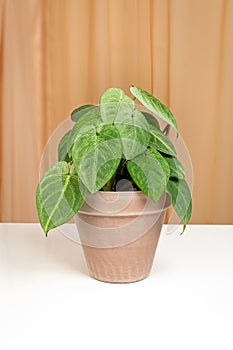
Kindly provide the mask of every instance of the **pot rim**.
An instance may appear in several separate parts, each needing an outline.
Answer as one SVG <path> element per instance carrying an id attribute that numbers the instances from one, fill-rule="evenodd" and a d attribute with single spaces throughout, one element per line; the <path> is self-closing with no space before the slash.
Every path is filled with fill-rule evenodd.
<path id="1" fill-rule="evenodd" d="M 165 191 L 162 195 L 155 203 L 145 194 L 141 191 L 116 191 L 118 192 L 110 191 L 99 191 L 93 194 L 89 193 L 86 195 L 90 198 L 91 197 L 96 197 L 99 193 L 103 197 L 107 197 L 111 196 L 115 194 L 119 199 L 123 197 L 142 197 L 146 199 L 144 207 L 135 211 L 124 212 L 114 211 L 112 212 L 102 211 L 98 208 L 94 210 L 88 205 L 84 210 L 84 207 L 81 208 L 76 215 L 80 214 L 87 215 L 97 216 L 120 217 L 126 217 L 142 215 L 152 215 L 160 213 L 167 210 L 171 205 L 171 201 L 169 196 Z"/>

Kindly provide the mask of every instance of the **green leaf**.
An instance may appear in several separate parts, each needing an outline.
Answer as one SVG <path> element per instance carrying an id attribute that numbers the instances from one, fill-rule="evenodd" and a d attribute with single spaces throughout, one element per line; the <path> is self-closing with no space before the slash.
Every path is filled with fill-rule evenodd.
<path id="1" fill-rule="evenodd" d="M 172 204 L 174 209 L 184 225 L 182 233 L 183 233 L 186 227 L 186 226 L 190 219 L 192 211 L 192 203 L 191 194 L 188 186 L 185 180 L 183 179 L 171 179 L 168 181 L 167 188 L 166 192 L 167 191 L 171 198 Z"/>
<path id="2" fill-rule="evenodd" d="M 84 115 L 91 110 L 95 108 L 97 108 L 97 106 L 92 105 L 88 104 L 90 105 L 84 105 L 77 108 L 72 111 L 71 116 L 72 121 L 76 122 Z"/>
<path id="3" fill-rule="evenodd" d="M 134 101 L 126 95 L 125 94 L 121 89 L 117 88 L 109 88 L 109 89 L 105 91 L 102 95 L 100 99 L 100 109 L 102 118 L 104 123 L 108 124 L 112 124 L 117 116 L 118 118 L 124 118 L 124 116 L 129 116 L 131 115 L 134 108 Z"/>
<path id="4" fill-rule="evenodd" d="M 90 110 L 79 119 L 76 123 L 72 129 L 70 135 L 69 133 L 69 138 L 67 138 L 66 146 L 68 150 L 72 149 L 73 145 L 78 138 L 92 130 L 96 130 L 96 128 L 102 121 L 100 114 L 99 108 L 94 108 Z"/>
<path id="5" fill-rule="evenodd" d="M 122 146 L 124 155 L 126 159 L 131 159 L 144 152 L 145 152 L 150 140 L 149 126 L 145 118 L 141 112 L 135 109 L 131 115 L 117 115 L 116 119 L 114 124 L 118 130 L 121 138 Z"/>
<path id="6" fill-rule="evenodd" d="M 167 162 L 170 168 L 170 178 L 174 178 L 183 179 L 184 177 L 185 176 L 183 167 L 179 160 L 175 157 L 170 156 L 166 155 L 163 156 Z"/>
<path id="7" fill-rule="evenodd" d="M 176 155 L 176 151 L 171 141 L 158 129 L 152 126 L 150 126 L 151 139 L 150 140 L 150 145 L 154 148 L 166 154 L 168 154 L 174 156 Z"/>
<path id="8" fill-rule="evenodd" d="M 149 124 L 159 129 L 160 129 L 160 126 L 158 121 L 154 116 L 147 112 L 142 112 L 142 113 L 146 119 Z"/>
<path id="9" fill-rule="evenodd" d="M 145 153 L 138 156 L 131 160 L 126 163 L 127 168 L 132 178 L 138 187 L 150 198 L 154 201 L 158 200 L 164 192 L 166 188 L 170 173 L 169 167 L 167 163 L 162 156 L 156 150 L 150 149 L 145 152 Z"/>
<path id="10" fill-rule="evenodd" d="M 39 219 L 42 227 L 47 236 L 48 231 L 70 220 L 78 211 L 82 205 L 87 191 L 78 178 L 77 173 L 70 173 L 70 169 L 66 162 L 58 162 L 53 165 L 45 174 L 42 178 L 37 188 L 36 195 L 36 202 Z"/>
<path id="11" fill-rule="evenodd" d="M 156 98 L 144 90 L 140 89 L 135 86 L 131 86 L 130 90 L 133 96 L 137 98 L 144 106 L 159 117 L 164 120 L 170 125 L 178 132 L 178 129 L 176 121 L 170 110 Z"/>
<path id="12" fill-rule="evenodd" d="M 64 161 L 68 162 L 72 159 L 71 158 L 69 155 L 69 151 L 70 151 L 67 147 L 67 142 L 69 139 L 71 134 L 71 130 L 69 130 L 62 138 L 58 146 L 58 161 Z"/>
<path id="13" fill-rule="evenodd" d="M 114 126 L 106 125 L 99 130 L 93 129 L 86 134 L 78 138 L 74 144 L 72 151 L 72 158 L 77 171 L 82 181 L 91 193 L 95 193 L 105 185 L 111 178 L 117 169 L 121 159 L 122 151 L 120 136 L 117 130 Z"/>

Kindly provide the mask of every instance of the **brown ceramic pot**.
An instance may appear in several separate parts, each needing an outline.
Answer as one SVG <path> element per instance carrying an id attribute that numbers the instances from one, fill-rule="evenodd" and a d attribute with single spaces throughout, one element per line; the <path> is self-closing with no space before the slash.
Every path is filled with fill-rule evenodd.
<path id="1" fill-rule="evenodd" d="M 155 203 L 145 196 L 140 190 L 136 192 L 99 192 L 93 195 L 88 195 L 84 204 L 75 219 L 89 270 L 92 277 L 98 280 L 114 283 L 127 283 L 142 280 L 148 276 L 151 270 L 155 253 L 164 219 L 166 210 L 171 204 L 169 197 L 165 194 Z"/>

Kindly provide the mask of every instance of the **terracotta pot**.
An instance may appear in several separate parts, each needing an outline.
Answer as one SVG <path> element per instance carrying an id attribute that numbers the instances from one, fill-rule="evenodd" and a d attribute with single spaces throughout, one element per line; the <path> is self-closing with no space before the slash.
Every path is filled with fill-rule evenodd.
<path id="1" fill-rule="evenodd" d="M 93 195 L 88 195 L 84 204 L 75 219 L 89 270 L 92 277 L 102 281 L 114 283 L 126 283 L 138 281 L 147 277 L 151 270 L 156 249 L 165 215 L 166 209 L 171 205 L 169 197 L 165 194 L 155 203 L 145 196 L 140 190 L 136 192 L 99 192 Z"/>

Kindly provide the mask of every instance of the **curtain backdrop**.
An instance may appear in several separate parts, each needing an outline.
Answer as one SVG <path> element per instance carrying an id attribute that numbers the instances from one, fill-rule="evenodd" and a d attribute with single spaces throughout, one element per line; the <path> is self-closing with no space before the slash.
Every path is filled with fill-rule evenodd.
<path id="1" fill-rule="evenodd" d="M 128 92 L 131 83 L 151 92 L 171 108 L 177 120 L 181 134 L 189 150 L 194 170 L 194 207 L 192 223 L 233 223 L 233 135 L 233 0 L 62 0 L 0 0 L 0 75 L 1 79 L 0 92 L 1 111 L 0 122 L 0 221 L 12 221 L 23 222 L 37 221 L 35 205 L 35 191 L 39 176 L 39 166 L 43 148 L 54 129 L 67 118 L 71 110 L 80 104 L 97 103 L 99 95 L 110 86 L 119 87 Z"/>

